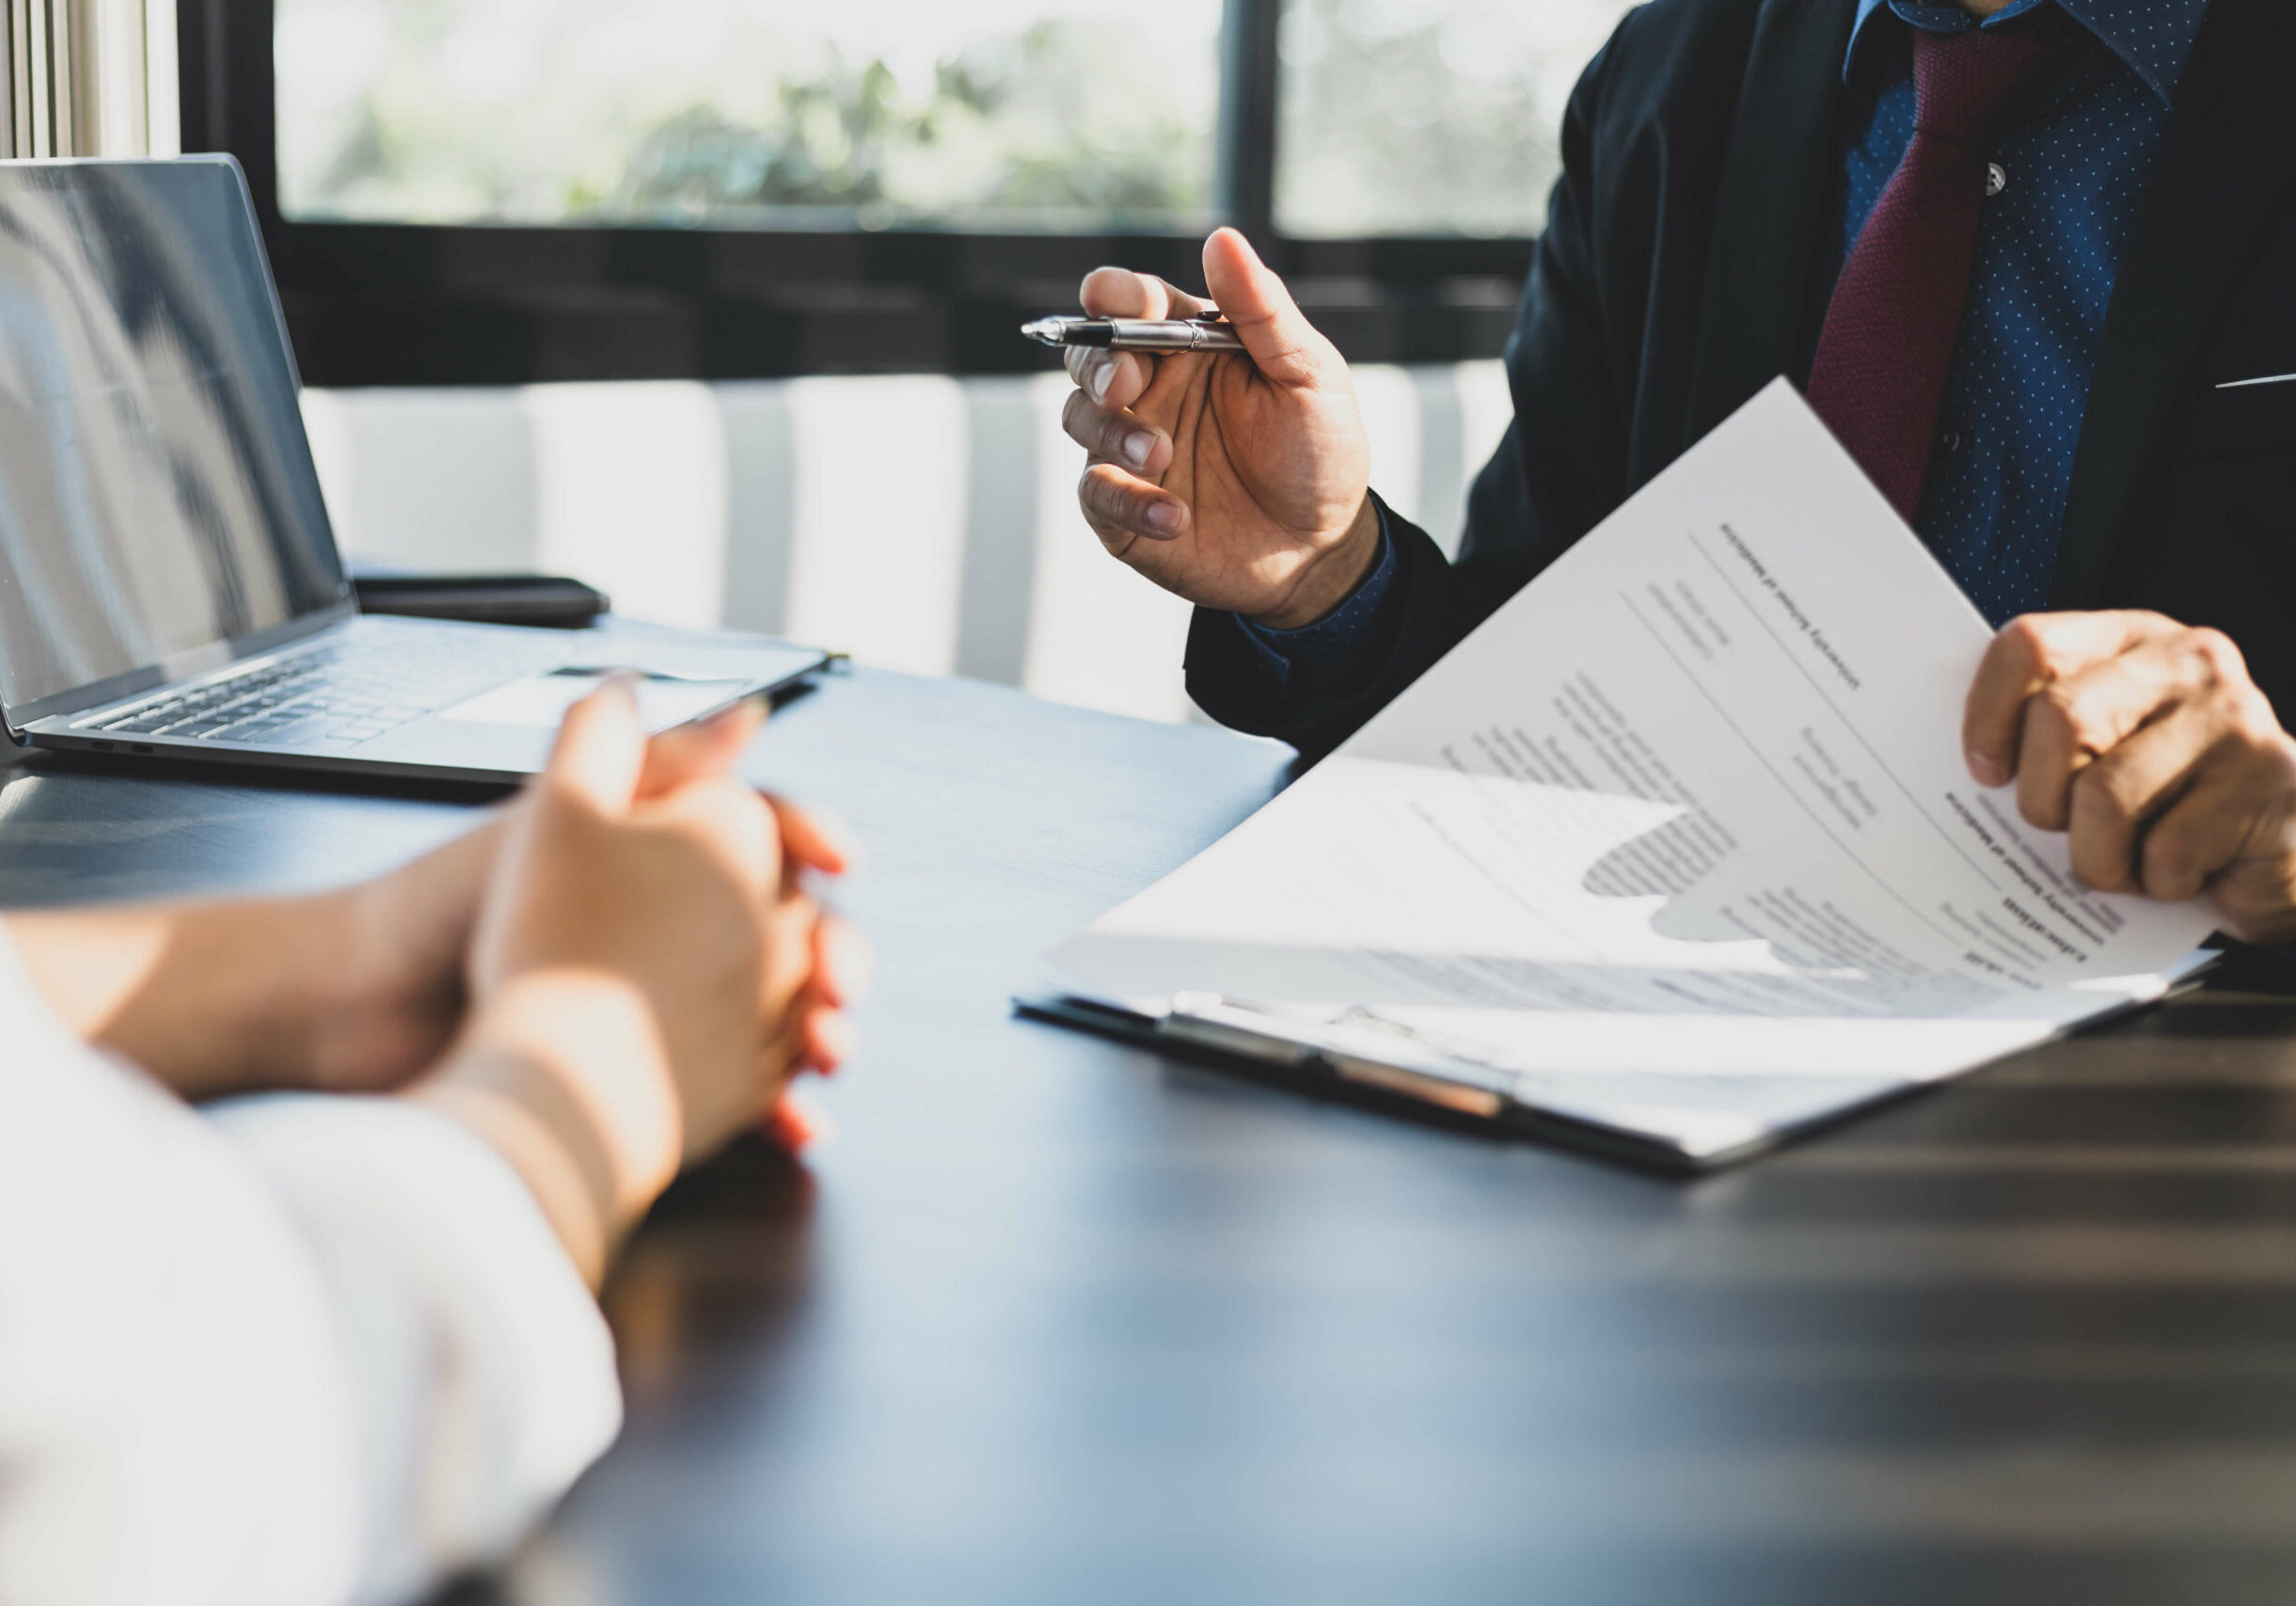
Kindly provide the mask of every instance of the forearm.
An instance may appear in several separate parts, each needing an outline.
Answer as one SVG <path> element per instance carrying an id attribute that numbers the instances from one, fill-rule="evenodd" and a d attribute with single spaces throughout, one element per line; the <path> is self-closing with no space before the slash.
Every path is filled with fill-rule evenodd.
<path id="1" fill-rule="evenodd" d="M 676 1172 L 682 1144 L 678 1106 L 661 1035 L 643 998 L 625 982 L 599 973 L 563 970 L 520 978 L 489 1001 L 436 1072 L 405 1096 L 451 1119 L 485 1141 L 519 1173 L 576 1265 L 595 1289 L 622 1238 Z"/>
<path id="2" fill-rule="evenodd" d="M 7 920 L 26 969 L 49 1003 L 78 1036 L 133 1059 L 183 1096 L 195 1099 L 309 1080 L 298 1073 L 322 1056 L 328 1033 L 340 1030 L 361 964 L 350 893 L 308 898 L 140 905 L 8 914 Z"/>
<path id="3" fill-rule="evenodd" d="M 491 821 L 383 878 L 308 897 L 181 902 L 10 914 L 6 918 L 40 991 L 80 1037 L 124 1055 L 189 1099 L 276 1089 L 338 1091 L 388 1091 L 434 1063 L 452 1041 L 464 1015 L 463 961 L 474 910 L 501 827 Z"/>

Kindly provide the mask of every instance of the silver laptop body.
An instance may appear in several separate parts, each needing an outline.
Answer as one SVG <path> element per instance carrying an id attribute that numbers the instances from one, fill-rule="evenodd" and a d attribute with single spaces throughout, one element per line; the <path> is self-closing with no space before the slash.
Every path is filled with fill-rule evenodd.
<path id="1" fill-rule="evenodd" d="M 824 654 L 761 637 L 635 628 L 563 631 L 359 615 L 323 501 L 298 404 L 299 382 L 242 172 L 227 155 L 137 161 L 0 162 L 0 714 L 14 742 L 75 751 L 445 779 L 513 781 L 542 767 L 562 710 L 613 668 L 635 669 L 648 727 L 661 729 L 794 681 L 823 664 Z"/>

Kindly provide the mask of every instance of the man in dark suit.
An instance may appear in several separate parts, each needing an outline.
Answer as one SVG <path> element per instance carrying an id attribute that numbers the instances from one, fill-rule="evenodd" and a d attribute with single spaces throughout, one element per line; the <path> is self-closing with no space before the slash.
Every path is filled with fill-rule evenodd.
<path id="1" fill-rule="evenodd" d="M 2296 747 L 2273 709 L 2296 710 L 2296 6 L 2272 0 L 1656 0 L 1627 16 L 1574 93 L 1563 129 L 1564 164 L 1506 357 L 1516 417 L 1473 489 L 1457 561 L 1376 500 L 1345 364 L 1237 233 L 1207 242 L 1206 281 L 1254 360 L 1074 353 L 1068 428 L 1092 453 L 1079 500 L 1113 555 L 1198 605 L 1188 645 L 1189 690 L 1215 718 L 1319 753 L 1342 739 L 1601 518 L 1774 376 L 1789 374 L 1999 630 L 1967 699 L 1968 767 L 1981 784 L 2017 783 L 2019 809 L 2036 827 L 2069 831 L 2075 870 L 2095 886 L 2175 899 L 2209 892 L 2231 927 L 2255 939 L 2296 938 Z M 1162 316 L 1201 305 L 1159 280 L 1102 268 L 1083 290 L 1095 314 Z"/>

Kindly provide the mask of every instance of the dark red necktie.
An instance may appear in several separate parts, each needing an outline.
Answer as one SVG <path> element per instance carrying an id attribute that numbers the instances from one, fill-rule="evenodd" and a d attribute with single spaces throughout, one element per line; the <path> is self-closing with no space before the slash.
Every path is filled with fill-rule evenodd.
<path id="1" fill-rule="evenodd" d="M 1826 313 L 1807 392 L 1810 403 L 1908 523 L 1921 501 L 1970 283 L 1987 181 L 1987 148 L 2022 102 L 2078 49 L 2070 36 L 2044 40 L 1972 27 L 1951 35 L 1912 28 L 1916 134 L 1845 261 Z"/>

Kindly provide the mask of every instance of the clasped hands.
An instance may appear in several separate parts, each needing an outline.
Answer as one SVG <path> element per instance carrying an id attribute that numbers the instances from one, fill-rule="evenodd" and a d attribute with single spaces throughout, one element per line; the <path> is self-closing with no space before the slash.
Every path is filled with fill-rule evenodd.
<path id="1" fill-rule="evenodd" d="M 1209 302 L 1131 270 L 1102 267 L 1085 278 L 1080 300 L 1091 317 L 1183 317 L 1216 304 L 1251 354 L 1249 363 L 1199 355 L 1071 350 L 1064 428 L 1088 453 L 1078 501 L 1110 555 L 1190 601 L 1290 629 L 1324 616 L 1355 587 L 1378 555 L 1378 519 L 1369 496 L 1369 448 L 1345 361 L 1238 232 L 1221 229 L 1207 241 L 1203 260 Z M 1966 699 L 1964 739 L 1970 774 L 1987 787 L 2015 783 L 2020 814 L 2036 828 L 2067 833 L 2074 873 L 2097 889 L 2177 901 L 2206 893 L 2233 932 L 2253 942 L 2296 941 L 2296 748 L 2227 636 L 2144 612 L 2030 614 L 2007 624 L 1990 644 Z"/>
<path id="2" fill-rule="evenodd" d="M 486 825 L 377 881 L 310 897 L 10 914 L 8 927 L 33 979 L 78 1034 L 131 1058 L 187 1099 L 264 1089 L 404 1094 L 467 1126 L 517 1168 L 577 1263 L 595 1282 L 619 1238 L 682 1165 L 760 1121 L 784 1141 L 802 1141 L 804 1125 L 782 1094 L 800 1071 L 831 1072 L 849 1048 L 847 1010 L 865 958 L 854 935 L 817 903 L 808 878 L 844 872 L 848 855 L 818 819 L 743 785 L 733 767 L 764 716 L 752 704 L 648 739 L 626 685 L 611 683 L 570 710 L 546 771 Z"/>

